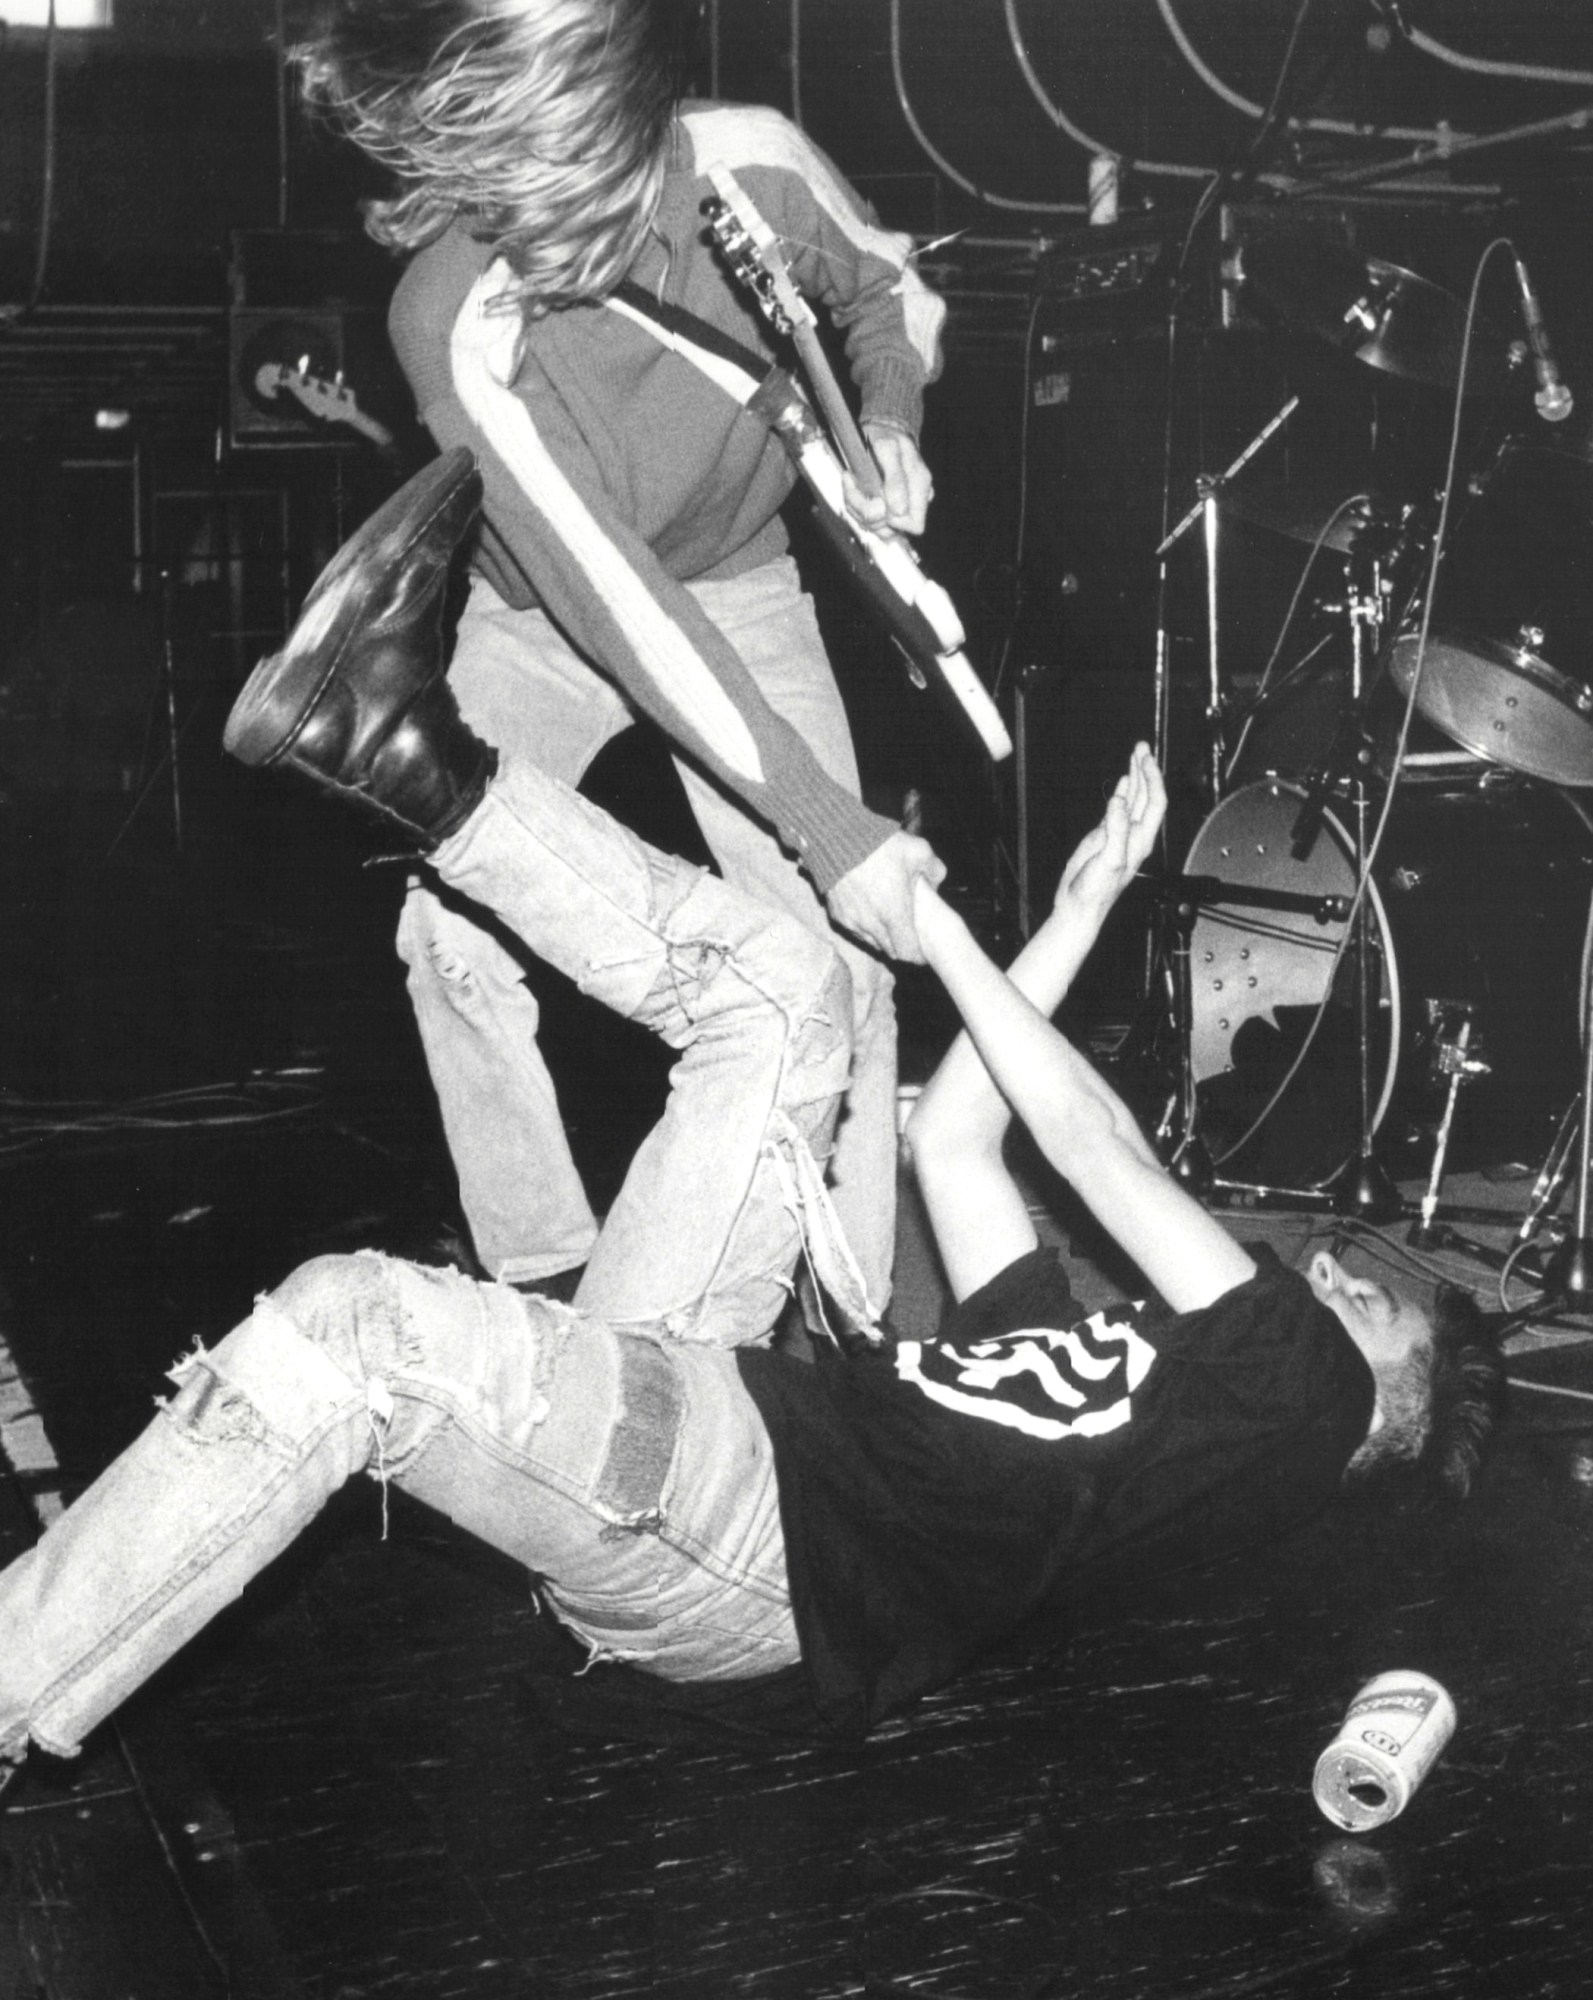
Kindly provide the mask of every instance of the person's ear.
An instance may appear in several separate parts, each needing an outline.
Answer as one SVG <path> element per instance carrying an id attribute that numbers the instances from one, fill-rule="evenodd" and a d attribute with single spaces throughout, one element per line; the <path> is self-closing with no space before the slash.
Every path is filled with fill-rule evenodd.
<path id="1" fill-rule="evenodd" d="M 1331 1289 L 1342 1281 L 1344 1274 L 1336 1259 L 1328 1251 L 1320 1250 L 1313 1255 L 1307 1270 L 1307 1275 L 1314 1286 L 1324 1289 Z"/>

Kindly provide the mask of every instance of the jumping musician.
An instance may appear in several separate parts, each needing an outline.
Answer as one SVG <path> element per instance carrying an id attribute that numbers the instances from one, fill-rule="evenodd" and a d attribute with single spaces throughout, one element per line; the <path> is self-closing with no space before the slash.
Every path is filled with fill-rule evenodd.
<path id="1" fill-rule="evenodd" d="M 297 58 L 308 102 L 397 178 L 397 193 L 366 206 L 370 233 L 410 257 L 391 305 L 390 334 L 423 422 L 440 448 L 468 447 L 485 477 L 485 518 L 451 672 L 463 717 L 504 755 L 576 786 L 603 746 L 643 713 L 663 728 L 708 847 L 728 882 L 798 919 L 841 955 L 853 983 L 854 1065 L 832 1164 L 834 1196 L 874 1303 L 887 1302 L 894 1239 L 896 1026 L 888 958 L 917 959 L 912 885 L 945 873 L 929 844 L 861 804 L 856 758 L 839 691 L 780 516 L 796 477 L 784 446 L 722 386 L 714 348 L 726 336 L 773 364 L 772 334 L 712 246 L 703 213 L 710 165 L 730 170 L 782 245 L 794 281 L 841 329 L 882 491 L 846 487 L 856 518 L 893 535 L 921 532 L 932 484 L 917 445 L 925 384 L 938 374 L 943 306 L 916 275 L 909 238 L 884 231 L 818 148 L 775 111 L 682 99 L 683 46 L 695 11 L 670 0 L 337 0 Z M 415 878 L 398 941 L 477 1259 L 492 1277 L 544 1285 L 583 1266 L 598 1234 L 538 1044 L 539 1011 L 515 958 L 426 868 Z"/>

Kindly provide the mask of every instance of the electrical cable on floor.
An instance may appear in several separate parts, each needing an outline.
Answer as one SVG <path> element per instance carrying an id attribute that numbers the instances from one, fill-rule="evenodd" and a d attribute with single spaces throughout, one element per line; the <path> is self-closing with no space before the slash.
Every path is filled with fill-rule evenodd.
<path id="1" fill-rule="evenodd" d="M 113 1104 L 83 1100 L 32 1100 L 0 1087 L 0 1161 L 32 1156 L 53 1143 L 72 1139 L 234 1129 L 279 1123 L 306 1116 L 322 1103 L 324 1072 L 314 1065 L 254 1071 L 240 1081 L 208 1083 Z"/>
<path id="2" fill-rule="evenodd" d="M 1354 1216 L 1335 1216 L 1324 1219 L 1322 1226 L 1310 1232 L 1307 1242 L 1318 1238 L 1349 1237 L 1374 1257 L 1380 1258 L 1394 1268 L 1432 1283 L 1444 1282 L 1450 1275 L 1444 1268 L 1397 1241 L 1383 1229 Z"/>
<path id="3" fill-rule="evenodd" d="M 1448 1274 L 1389 1237 L 1383 1230 L 1352 1217 L 1338 1218 L 1311 1233 L 1307 1239 L 1337 1234 L 1350 1236 L 1370 1255 L 1380 1257 L 1395 1268 L 1437 1283 L 1448 1280 Z M 1539 1381 L 1510 1373 L 1504 1378 L 1509 1388 L 1593 1403 L 1593 1391 Z M 1514 1311 L 1520 1329 L 1552 1332 L 1562 1327 L 1577 1327 L 1577 1321 L 1553 1312 L 1536 1317 L 1530 1305 Z M 1504 1291 L 1510 1264 L 1526 1245 L 1517 1245 L 1501 1274 L 1500 1298 L 1509 1313 Z M 1583 1315 L 1578 1330 L 1587 1332 L 1587 1321 Z"/>

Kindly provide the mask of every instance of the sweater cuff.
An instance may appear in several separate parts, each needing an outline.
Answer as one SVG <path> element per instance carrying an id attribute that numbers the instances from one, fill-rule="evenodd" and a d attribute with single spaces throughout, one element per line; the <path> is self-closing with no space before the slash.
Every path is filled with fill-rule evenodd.
<path id="1" fill-rule="evenodd" d="M 821 897 L 826 897 L 841 879 L 900 830 L 896 824 L 843 794 L 823 816 L 807 817 L 785 837 L 804 870 L 809 874 Z"/>
<path id="2" fill-rule="evenodd" d="M 916 442 L 921 429 L 923 413 L 923 375 L 917 363 L 907 358 L 888 357 L 870 369 L 869 378 L 861 394 L 860 420 L 865 423 L 876 422 L 904 432 Z"/>

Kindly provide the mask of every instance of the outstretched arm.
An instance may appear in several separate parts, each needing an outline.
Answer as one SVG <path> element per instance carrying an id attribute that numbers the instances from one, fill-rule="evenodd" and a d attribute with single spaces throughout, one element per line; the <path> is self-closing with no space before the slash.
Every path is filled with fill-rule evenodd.
<path id="1" fill-rule="evenodd" d="M 1105 1228 L 1177 1311 L 1209 1303 L 1253 1272 L 1249 1255 L 1164 1171 L 1122 1100 L 1051 1021 L 1109 912 L 1150 851 L 1166 808 L 1160 773 L 1143 744 L 1116 789 L 1101 825 L 1086 837 L 1065 869 L 1053 911 L 1005 976 L 992 964 L 960 918 L 925 886 L 916 893 L 923 952 L 956 1003 L 966 1025 L 923 1095 L 909 1128 L 909 1147 L 954 1293 L 964 1298 L 1038 1241 L 1025 1201 L 1006 1168 L 1001 1147 L 1014 1112 Z"/>

